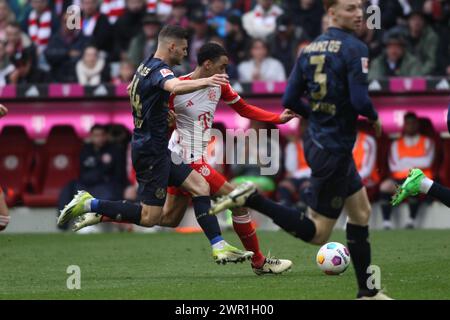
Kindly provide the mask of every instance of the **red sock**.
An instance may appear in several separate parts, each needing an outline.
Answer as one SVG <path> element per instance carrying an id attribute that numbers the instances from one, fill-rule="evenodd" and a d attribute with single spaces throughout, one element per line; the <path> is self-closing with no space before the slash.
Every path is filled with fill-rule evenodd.
<path id="1" fill-rule="evenodd" d="M 128 221 L 123 221 L 125 220 L 119 221 L 118 221 L 104 215 L 103 216 L 102 214 L 100 222 L 101 221 L 103 223 L 107 222 L 120 223 L 125 224 L 129 224 L 131 223 L 132 225 L 132 222 Z"/>
<path id="2" fill-rule="evenodd" d="M 251 218 L 249 212 L 245 215 L 239 216 L 232 216 L 234 230 L 239 237 L 242 243 L 246 250 L 254 252 L 252 259 L 252 265 L 256 267 L 260 267 L 264 264 L 265 258 L 261 252 L 259 246 L 259 242 L 256 233 L 256 229 L 252 223 Z"/>

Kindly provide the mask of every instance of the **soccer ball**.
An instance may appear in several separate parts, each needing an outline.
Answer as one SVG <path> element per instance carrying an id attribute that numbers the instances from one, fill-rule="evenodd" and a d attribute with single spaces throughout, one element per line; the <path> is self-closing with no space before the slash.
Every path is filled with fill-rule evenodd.
<path id="1" fill-rule="evenodd" d="M 320 269 L 325 273 L 329 275 L 337 275 L 342 273 L 346 270 L 350 263 L 350 255 L 349 251 L 345 246 L 340 243 L 336 242 L 329 242 L 321 247 L 318 252 L 316 259 L 317 264 Z"/>

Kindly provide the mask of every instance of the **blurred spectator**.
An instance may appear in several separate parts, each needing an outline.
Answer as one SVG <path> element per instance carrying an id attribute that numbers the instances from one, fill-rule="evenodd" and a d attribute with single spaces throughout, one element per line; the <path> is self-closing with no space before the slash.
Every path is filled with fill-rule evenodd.
<path id="1" fill-rule="evenodd" d="M 41 58 L 44 51 L 47 46 L 49 41 L 52 34 L 56 33 L 59 27 L 58 19 L 56 15 L 52 12 L 48 4 L 48 0 L 31 0 L 32 11 L 29 14 L 25 21 L 27 33 L 36 47 L 39 64 L 43 66 L 45 62 L 39 59 Z"/>
<path id="2" fill-rule="evenodd" d="M 147 14 L 143 19 L 143 24 L 142 31 L 136 36 L 132 39 L 127 54 L 128 58 L 133 64 L 137 66 L 146 58 L 156 51 L 159 29 L 160 31 L 161 24 L 156 15 L 152 14 Z"/>
<path id="3" fill-rule="evenodd" d="M 74 29 L 69 29 L 66 24 L 67 16 L 64 14 L 62 21 L 61 27 L 58 33 L 54 34 L 51 38 L 48 46 L 44 53 L 51 68 L 51 72 L 52 80 L 56 82 L 70 83 L 71 82 L 75 83 L 77 80 L 75 69 L 76 64 L 80 59 L 85 48 L 88 44 L 88 39 L 84 36 L 80 30 Z"/>
<path id="4" fill-rule="evenodd" d="M 24 54 L 26 52 L 27 55 L 31 55 L 33 58 L 33 62 L 35 59 L 35 48 L 29 37 L 25 33 L 21 31 L 19 23 L 13 22 L 7 26 L 6 31 L 6 36 L 7 40 L 6 45 L 6 52 L 11 62 L 19 60 Z"/>
<path id="5" fill-rule="evenodd" d="M 250 53 L 250 59 L 239 64 L 238 69 L 239 77 L 239 81 L 246 83 L 256 81 L 268 81 L 281 82 L 286 80 L 284 68 L 281 62 L 269 56 L 268 46 L 262 39 L 254 39 L 251 44 Z"/>
<path id="6" fill-rule="evenodd" d="M 270 50 L 273 54 L 273 57 L 282 62 L 286 74 L 290 74 L 293 67 L 295 63 L 297 55 L 297 50 L 300 39 L 296 37 L 295 32 L 295 28 L 290 16 L 285 14 L 277 18 L 277 28 L 275 33 L 268 37 L 268 42 Z"/>
<path id="7" fill-rule="evenodd" d="M 243 28 L 241 18 L 236 15 L 230 15 L 227 19 L 227 35 L 225 39 L 225 47 L 228 53 L 231 62 L 236 65 L 241 62 L 246 58 L 247 54 L 247 47 L 250 42 L 250 38 L 246 32 Z"/>
<path id="8" fill-rule="evenodd" d="M 199 10 L 193 12 L 192 16 L 190 18 L 190 26 L 192 30 L 192 34 L 189 43 L 189 60 L 190 68 L 194 69 L 197 64 L 197 53 L 200 47 L 204 44 L 210 41 L 211 37 L 217 34 L 207 23 L 207 18 L 204 12 Z"/>
<path id="9" fill-rule="evenodd" d="M 104 83 L 109 82 L 110 78 L 110 71 L 105 59 L 100 56 L 96 47 L 89 46 L 85 48 L 83 54 L 82 59 L 77 62 L 76 67 L 76 73 L 79 84 L 87 86 L 95 86 Z"/>
<path id="10" fill-rule="evenodd" d="M 103 0 L 100 6 L 100 12 L 106 16 L 108 17 L 108 21 L 109 21 L 111 25 L 114 25 L 118 18 L 124 14 L 126 5 L 126 0 Z"/>
<path id="11" fill-rule="evenodd" d="M 15 55 L 12 59 L 12 62 L 15 66 L 16 70 L 10 74 L 10 80 L 12 84 L 42 84 L 50 82 L 50 77 L 48 73 L 38 68 L 34 61 L 33 54 L 31 50 L 25 50 L 20 53 Z"/>
<path id="12" fill-rule="evenodd" d="M 118 19 L 115 25 L 115 33 L 114 31 L 115 39 L 115 55 L 121 60 L 126 58 L 127 52 L 130 42 L 133 37 L 141 32 L 143 24 L 143 19 L 146 13 L 146 4 L 145 0 L 127 0 L 126 5 L 126 10 L 124 14 Z"/>
<path id="13" fill-rule="evenodd" d="M 184 28 L 188 28 L 189 26 L 189 20 L 187 16 L 188 10 L 188 9 L 184 0 L 174 0 L 172 4 L 172 10 L 170 16 L 166 19 L 166 24 L 171 25 L 178 25 Z"/>
<path id="14" fill-rule="evenodd" d="M 431 27 L 427 25 L 423 13 L 419 11 L 416 11 L 411 13 L 408 18 L 409 42 L 409 47 L 412 52 L 420 62 L 422 74 L 427 75 L 431 75 L 436 72 L 437 56 L 439 41 L 438 37 Z"/>
<path id="15" fill-rule="evenodd" d="M 109 56 L 112 52 L 114 46 L 113 39 L 113 31 L 112 27 L 109 22 L 107 17 L 99 12 L 99 4 L 98 0 L 81 0 L 82 22 L 82 29 L 83 35 L 89 39 L 90 43 L 101 51 L 105 53 Z"/>
<path id="16" fill-rule="evenodd" d="M 14 66 L 10 61 L 8 56 L 6 53 L 6 49 L 5 42 L 1 41 L 0 42 L 0 87 L 4 86 L 5 84 L 10 83 L 10 75 L 15 71 L 15 67 Z"/>
<path id="17" fill-rule="evenodd" d="M 394 76 L 401 76 L 405 77 L 412 76 L 419 76 L 423 74 L 420 61 L 406 49 L 406 41 L 400 33 L 391 31 L 386 34 L 385 44 L 386 48 L 385 52 L 372 62 L 369 71 L 369 80 L 377 79 Z"/>
<path id="18" fill-rule="evenodd" d="M 389 202 L 391 197 L 394 193 L 396 188 L 396 184 L 401 185 L 408 175 L 411 168 L 418 168 L 422 169 L 429 179 L 433 179 L 433 175 L 432 166 L 435 155 L 435 146 L 433 140 L 419 133 L 419 120 L 414 113 L 408 112 L 404 117 L 403 135 L 397 140 L 392 143 L 389 158 L 389 166 L 391 173 L 391 177 L 381 183 L 380 188 L 382 204 L 383 222 L 385 229 L 392 229 L 391 219 L 390 221 L 392 208 Z M 415 223 L 415 219 L 421 204 L 417 197 L 411 197 L 409 201 L 410 216 L 406 226 L 408 228 L 413 228 Z"/>
<path id="19" fill-rule="evenodd" d="M 216 31 L 221 38 L 225 38 L 226 34 L 226 30 L 227 16 L 228 14 L 226 8 L 226 4 L 224 0 L 211 0 L 209 4 L 209 9 L 207 15 L 208 20 L 208 24 L 212 26 Z"/>
<path id="20" fill-rule="evenodd" d="M 85 144 L 82 149 L 80 155 L 80 175 L 79 179 L 68 183 L 61 192 L 58 205 L 60 210 L 69 202 L 77 190 L 86 190 L 95 197 L 107 200 L 117 200 L 121 199 L 126 183 L 126 168 L 125 157 L 115 145 L 109 143 L 106 128 L 102 125 L 95 125 L 91 128 L 90 135 L 90 142 Z"/>
<path id="21" fill-rule="evenodd" d="M 288 138 L 290 141 L 286 146 L 284 159 L 285 163 L 286 175 L 285 179 L 278 184 L 277 192 L 280 203 L 287 206 L 291 206 L 296 203 L 301 202 L 303 203 L 299 206 L 305 206 L 305 196 L 304 192 L 307 186 L 309 186 L 309 179 L 311 175 L 311 170 L 306 161 L 304 153 L 302 137 L 307 129 L 307 120 L 303 118 L 300 122 L 298 129 L 298 134 Z"/>
<path id="22" fill-rule="evenodd" d="M 258 0 L 258 4 L 254 8 L 253 10 L 244 14 L 242 18 L 244 28 L 251 37 L 256 38 L 264 38 L 264 39 L 274 32 L 276 27 L 276 20 L 282 13 L 283 15 L 283 10 L 277 5 L 273 3 L 273 0 Z"/>
<path id="23" fill-rule="evenodd" d="M 131 61 L 127 60 L 123 60 L 120 64 L 119 72 L 119 76 L 117 78 L 113 79 L 113 83 L 116 84 L 126 84 L 130 83 L 133 77 L 136 70 L 136 65 L 134 65 Z"/>
<path id="24" fill-rule="evenodd" d="M 253 9 L 257 3 L 257 0 L 230 0 L 232 3 L 232 7 L 237 10 L 242 14 L 251 11 L 252 7 Z"/>
<path id="25" fill-rule="evenodd" d="M 292 15 L 292 19 L 297 26 L 306 33 L 305 37 L 312 41 L 319 35 L 321 30 L 322 22 L 322 17 L 324 14 L 324 10 L 323 5 L 321 0 L 293 0 L 289 1 L 285 1 L 284 7 L 285 11 Z"/>
<path id="26" fill-rule="evenodd" d="M 3 42 L 7 40 L 6 35 L 6 31 L 7 27 L 10 23 L 15 21 L 15 17 L 6 0 L 0 0 L 0 41 L 2 41 Z"/>
<path id="27" fill-rule="evenodd" d="M 362 179 L 363 183 L 368 189 L 376 186 L 380 181 L 376 165 L 377 159 L 377 144 L 375 138 L 369 134 L 359 129 L 357 136 L 355 144 L 353 150 L 353 156 L 357 170 Z"/>

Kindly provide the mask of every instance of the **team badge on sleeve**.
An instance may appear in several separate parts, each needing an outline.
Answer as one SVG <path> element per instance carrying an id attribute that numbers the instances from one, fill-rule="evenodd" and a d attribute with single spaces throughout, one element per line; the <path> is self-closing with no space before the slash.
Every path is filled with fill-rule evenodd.
<path id="1" fill-rule="evenodd" d="M 369 60 L 370 59 L 362 57 L 364 58 L 361 58 L 362 68 L 362 72 L 366 74 L 369 72 Z"/>
<path id="2" fill-rule="evenodd" d="M 160 72 L 161 74 L 164 78 L 171 75 L 174 76 L 174 73 L 169 69 L 161 69 Z"/>

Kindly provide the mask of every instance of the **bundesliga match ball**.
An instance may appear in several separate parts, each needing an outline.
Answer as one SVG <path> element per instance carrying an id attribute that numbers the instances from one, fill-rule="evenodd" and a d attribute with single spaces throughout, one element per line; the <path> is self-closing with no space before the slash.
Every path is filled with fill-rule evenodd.
<path id="1" fill-rule="evenodd" d="M 337 275 L 342 273 L 346 270 L 350 263 L 350 254 L 348 249 L 343 245 L 337 242 L 329 242 L 321 247 L 318 252 L 316 259 L 317 264 L 320 269 L 325 273 L 329 275 Z"/>

